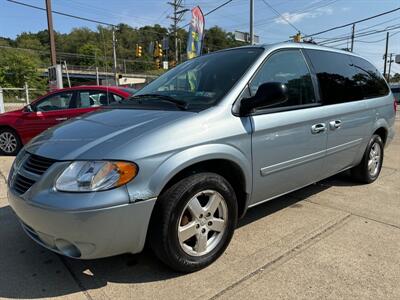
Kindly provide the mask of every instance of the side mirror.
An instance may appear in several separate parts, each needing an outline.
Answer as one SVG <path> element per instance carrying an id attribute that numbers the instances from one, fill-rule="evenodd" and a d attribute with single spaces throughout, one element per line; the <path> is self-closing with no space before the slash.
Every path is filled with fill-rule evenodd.
<path id="1" fill-rule="evenodd" d="M 277 82 L 267 82 L 259 86 L 255 96 L 248 98 L 242 100 L 240 106 L 240 115 L 244 116 L 249 114 L 253 112 L 258 109 L 271 107 L 282 104 L 288 101 L 288 90 L 285 84 Z"/>
<path id="2" fill-rule="evenodd" d="M 32 104 L 29 104 L 25 106 L 23 112 L 27 113 L 34 112 L 34 110 L 32 106 L 30 105 Z"/>

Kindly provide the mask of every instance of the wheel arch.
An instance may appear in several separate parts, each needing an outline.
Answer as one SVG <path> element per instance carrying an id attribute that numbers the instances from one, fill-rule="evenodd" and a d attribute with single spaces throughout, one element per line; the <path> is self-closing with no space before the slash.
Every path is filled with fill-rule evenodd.
<path id="1" fill-rule="evenodd" d="M 150 189 L 155 191 L 159 195 L 169 187 L 183 178 L 188 175 L 200 172 L 213 172 L 225 178 L 232 186 L 235 191 L 237 198 L 240 217 L 244 214 L 249 197 L 251 193 L 252 182 L 251 171 L 251 161 L 244 154 L 234 147 L 226 145 L 204 145 L 198 147 L 190 148 L 171 157 L 160 166 L 156 171 L 150 182 Z"/>

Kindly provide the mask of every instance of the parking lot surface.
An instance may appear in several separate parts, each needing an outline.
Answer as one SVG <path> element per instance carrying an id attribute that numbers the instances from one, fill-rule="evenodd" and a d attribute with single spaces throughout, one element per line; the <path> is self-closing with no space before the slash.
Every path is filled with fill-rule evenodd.
<path id="1" fill-rule="evenodd" d="M 397 136 L 385 153 L 384 165 L 379 179 L 371 185 L 359 185 L 349 180 L 348 175 L 341 174 L 249 210 L 245 218 L 241 220 L 230 245 L 224 255 L 208 268 L 192 274 L 184 275 L 172 272 L 158 261 L 149 249 L 138 255 L 126 255 L 90 261 L 80 261 L 59 256 L 38 246 L 24 234 L 14 214 L 8 204 L 6 196 L 6 180 L 13 158 L 0 156 L 0 298 L 120 299 L 287 299 L 308 299 L 313 298 L 344 299 L 400 299 L 400 121 L 399 116 L 396 123 Z"/>

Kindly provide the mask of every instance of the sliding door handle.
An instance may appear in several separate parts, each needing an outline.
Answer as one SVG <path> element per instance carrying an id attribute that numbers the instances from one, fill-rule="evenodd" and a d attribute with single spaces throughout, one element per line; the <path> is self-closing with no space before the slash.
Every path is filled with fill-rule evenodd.
<path id="1" fill-rule="evenodd" d="M 339 120 L 333 120 L 335 121 L 330 121 L 329 124 L 331 130 L 335 130 L 340 128 L 341 126 L 341 121 Z"/>
<path id="2" fill-rule="evenodd" d="M 319 124 L 315 124 L 311 126 L 311 130 L 312 134 L 317 134 L 325 131 L 326 129 L 326 124 L 324 123 L 317 123 Z"/>

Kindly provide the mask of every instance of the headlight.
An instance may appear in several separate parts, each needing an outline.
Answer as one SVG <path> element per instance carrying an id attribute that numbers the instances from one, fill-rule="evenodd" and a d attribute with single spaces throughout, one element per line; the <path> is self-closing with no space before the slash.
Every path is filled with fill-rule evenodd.
<path id="1" fill-rule="evenodd" d="M 137 175 L 138 169 L 134 163 L 125 162 L 103 161 L 77 161 L 71 163 L 58 178 L 55 185 L 56 189 L 60 191 L 71 192 L 86 192 L 106 190 L 120 186 L 130 181 Z"/>

